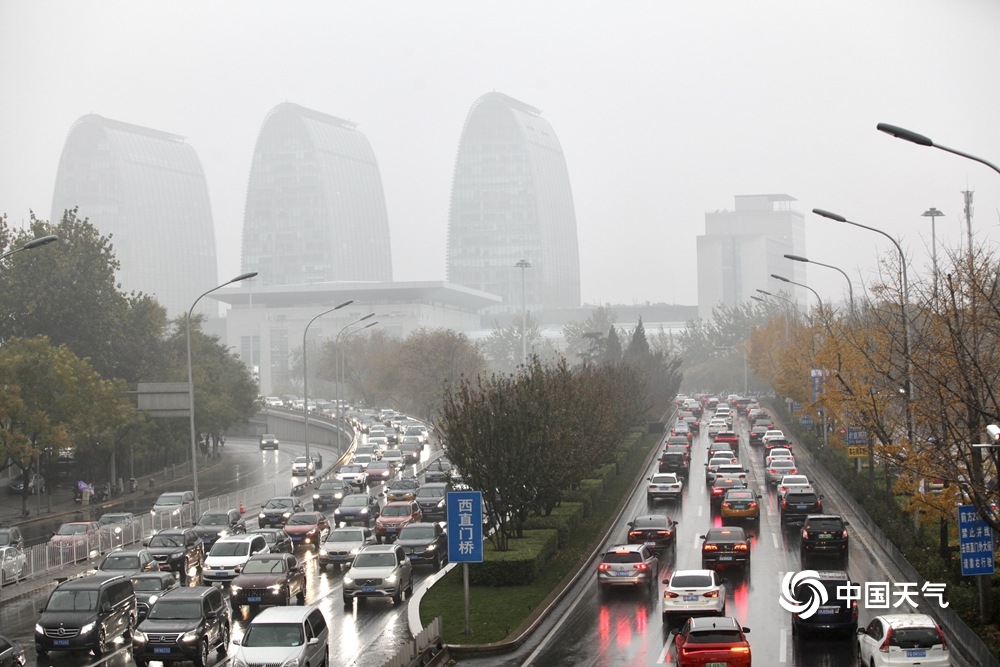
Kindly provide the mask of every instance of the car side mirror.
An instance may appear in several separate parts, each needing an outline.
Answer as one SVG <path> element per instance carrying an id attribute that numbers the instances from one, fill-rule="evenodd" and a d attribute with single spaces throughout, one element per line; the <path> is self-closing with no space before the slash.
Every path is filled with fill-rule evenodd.
<path id="1" fill-rule="evenodd" d="M 743 627 L 741 628 L 744 634 L 746 634 L 750 633 L 750 628 L 748 627 Z"/>
<path id="2" fill-rule="evenodd" d="M 308 645 L 313 646 L 318 644 L 319 642 L 319 638 L 315 637 L 313 637 L 308 640 Z"/>
<path id="3" fill-rule="evenodd" d="M 845 526 L 850 525 L 848 521 L 844 520 L 846 521 L 843 521 L 843 523 Z"/>
<path id="4" fill-rule="evenodd" d="M 626 525 L 631 528 L 633 526 L 633 522 L 628 522 Z"/>
<path id="5" fill-rule="evenodd" d="M 706 539 L 706 535 L 699 535 L 699 537 L 701 540 L 705 540 Z"/>
<path id="6" fill-rule="evenodd" d="M 856 632 L 858 636 L 859 635 L 863 635 L 867 634 L 866 629 L 867 628 L 857 628 Z"/>
<path id="7" fill-rule="evenodd" d="M 230 640 L 233 645 L 240 646 L 241 644 L 241 638 L 233 638 Z"/>

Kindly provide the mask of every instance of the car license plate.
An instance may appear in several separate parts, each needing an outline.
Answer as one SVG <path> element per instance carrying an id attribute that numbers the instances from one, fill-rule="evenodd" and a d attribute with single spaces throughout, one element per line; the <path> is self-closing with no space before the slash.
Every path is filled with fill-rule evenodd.
<path id="1" fill-rule="evenodd" d="M 54 640 L 53 641 L 53 645 L 58 646 L 69 646 L 70 642 L 68 639 L 56 639 Z"/>
<path id="2" fill-rule="evenodd" d="M 727 667 L 728 663 L 724 662 L 713 662 L 709 663 L 706 663 L 705 667 Z"/>
<path id="3" fill-rule="evenodd" d="M 624 576 L 630 576 L 630 571 L 624 570 L 616 570 L 615 572 L 614 570 L 614 575 L 619 577 Z"/>
<path id="4" fill-rule="evenodd" d="M 262 597 L 260 596 L 249 596 L 251 597 L 247 597 L 247 601 L 251 603 L 258 603 L 262 601 Z"/>
<path id="5" fill-rule="evenodd" d="M 834 615 L 838 609 L 834 608 L 826 608 L 820 607 L 817 612 L 820 615 Z"/>
<path id="6" fill-rule="evenodd" d="M 732 561 L 733 557 L 731 556 L 719 556 L 718 559 L 720 561 Z"/>
<path id="7" fill-rule="evenodd" d="M 394 533 L 396 532 L 396 528 L 392 527 L 387 527 L 386 530 L 387 533 Z"/>
<path id="8" fill-rule="evenodd" d="M 656 542 L 654 541 L 645 541 L 644 544 L 644 546 L 656 546 Z"/>
<path id="9" fill-rule="evenodd" d="M 362 592 L 365 593 L 372 593 L 376 592 L 376 587 L 372 586 L 366 586 L 362 588 Z"/>
<path id="10" fill-rule="evenodd" d="M 156 654 L 171 654 L 171 647 L 154 647 L 153 651 L 155 655 Z"/>
<path id="11" fill-rule="evenodd" d="M 927 654 L 927 650 L 906 650 L 906 658 L 924 658 Z"/>
<path id="12" fill-rule="evenodd" d="M 799 510 L 805 510 L 807 509 L 807 505 L 796 505 L 796 509 Z"/>
<path id="13" fill-rule="evenodd" d="M 683 596 L 683 601 L 686 602 L 697 602 L 698 600 L 698 596 Z"/>
<path id="14" fill-rule="evenodd" d="M 824 540 L 822 539 L 828 539 L 832 538 L 832 535 L 826 534 L 820 534 L 818 537 L 818 539 Z"/>

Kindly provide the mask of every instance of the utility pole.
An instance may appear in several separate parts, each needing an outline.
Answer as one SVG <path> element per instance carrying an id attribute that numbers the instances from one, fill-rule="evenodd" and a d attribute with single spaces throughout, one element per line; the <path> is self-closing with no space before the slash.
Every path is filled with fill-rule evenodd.
<path id="1" fill-rule="evenodd" d="M 963 212 L 965 216 L 967 231 L 968 255 L 971 261 L 973 254 L 972 222 L 973 208 L 973 199 L 974 191 L 969 190 L 965 190 L 961 192 L 964 199 L 964 207 Z"/>

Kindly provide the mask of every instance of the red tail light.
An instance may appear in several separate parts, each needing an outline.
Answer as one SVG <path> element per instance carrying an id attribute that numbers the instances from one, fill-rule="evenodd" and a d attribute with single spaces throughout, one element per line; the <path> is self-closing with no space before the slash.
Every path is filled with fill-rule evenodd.
<path id="1" fill-rule="evenodd" d="M 848 534 L 847 530 L 843 530 L 845 531 L 842 531 L 842 538 L 847 540 Z"/>
<path id="2" fill-rule="evenodd" d="M 751 508 L 753 508 L 757 507 L 758 503 L 756 501 L 751 501 L 749 504 L 750 509 Z"/>
<path id="3" fill-rule="evenodd" d="M 718 598 L 718 591 L 710 591 L 703 594 L 703 597 L 710 598 Z"/>
<path id="4" fill-rule="evenodd" d="M 857 601 L 852 601 L 852 607 L 851 612 L 852 616 L 852 620 L 856 621 L 858 617 L 858 605 Z M 942 639 L 943 641 L 943 636 Z"/>
<path id="5" fill-rule="evenodd" d="M 794 468 L 790 470 L 788 474 L 797 474 L 797 469 Z"/>
<path id="6" fill-rule="evenodd" d="M 703 545 L 703 550 L 706 551 L 711 551 L 718 550 L 718 546 L 713 544 L 707 544 Z"/>
<path id="7" fill-rule="evenodd" d="M 661 530 L 656 532 L 660 535 L 669 536 L 671 533 L 671 531 L 667 530 Z"/>
<path id="8" fill-rule="evenodd" d="M 809 532 L 806 530 L 802 530 L 801 536 L 803 540 L 808 539 L 809 539 Z"/>
<path id="9" fill-rule="evenodd" d="M 679 594 L 664 590 L 664 598 L 673 599 L 679 597 Z"/>
<path id="10" fill-rule="evenodd" d="M 641 571 L 645 571 L 649 569 L 649 566 L 645 563 L 638 563 L 633 566 L 634 569 Z"/>
<path id="11" fill-rule="evenodd" d="M 817 500 L 817 508 L 821 508 L 822 506 L 822 502 L 821 500 Z"/>
<path id="12" fill-rule="evenodd" d="M 936 629 L 941 641 L 942 651 L 948 651 L 947 641 L 945 637 L 941 628 L 936 626 Z"/>
<path id="13" fill-rule="evenodd" d="M 734 550 L 739 551 L 748 551 L 748 547 L 749 548 L 747 544 L 738 544 L 734 545 Z"/>
<path id="14" fill-rule="evenodd" d="M 599 571 L 609 571 L 610 567 L 608 563 L 601 563 L 599 566 Z"/>
<path id="15" fill-rule="evenodd" d="M 883 642 L 879 647 L 879 651 L 882 652 L 888 653 L 892 634 L 893 634 L 893 629 L 890 627 L 887 631 L 885 638 Z"/>
<path id="16" fill-rule="evenodd" d="M 724 508 L 728 508 L 731 507 L 730 503 L 724 501 L 722 504 L 723 509 Z"/>
<path id="17" fill-rule="evenodd" d="M 641 537 L 642 533 L 639 531 L 630 531 L 629 536 L 630 538 L 634 538 Z"/>
<path id="18" fill-rule="evenodd" d="M 781 503 L 781 508 L 783 509 L 787 507 L 787 502 L 786 500 L 782 500 Z"/>

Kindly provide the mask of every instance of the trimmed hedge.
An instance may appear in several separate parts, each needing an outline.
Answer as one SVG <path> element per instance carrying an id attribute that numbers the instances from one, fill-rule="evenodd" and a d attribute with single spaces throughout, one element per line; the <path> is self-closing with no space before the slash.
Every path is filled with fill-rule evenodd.
<path id="1" fill-rule="evenodd" d="M 542 529 L 556 529 L 558 533 L 558 549 L 566 547 L 570 534 L 582 521 L 584 504 L 579 502 L 563 502 L 558 506 L 554 508 L 549 516 L 531 516 L 523 523 L 523 528 L 527 530 Z"/>
<path id="2" fill-rule="evenodd" d="M 545 565 L 557 553 L 558 529 L 540 529 L 538 530 L 525 530 L 523 539 L 511 538 L 508 543 L 509 549 L 504 552 L 485 550 L 483 563 L 469 564 L 470 585 L 499 587 L 525 585 L 531 584 Z"/>
<path id="3" fill-rule="evenodd" d="M 579 489 L 573 490 L 564 490 L 561 494 L 561 504 L 572 503 L 581 505 L 582 509 L 582 516 L 587 517 L 591 515 L 594 503 L 599 498 L 590 491 Z"/>
<path id="4" fill-rule="evenodd" d="M 613 481 L 618 474 L 618 468 L 614 463 L 610 463 L 601 466 L 595 469 L 592 474 L 595 479 L 600 479 L 605 487 Z"/>

